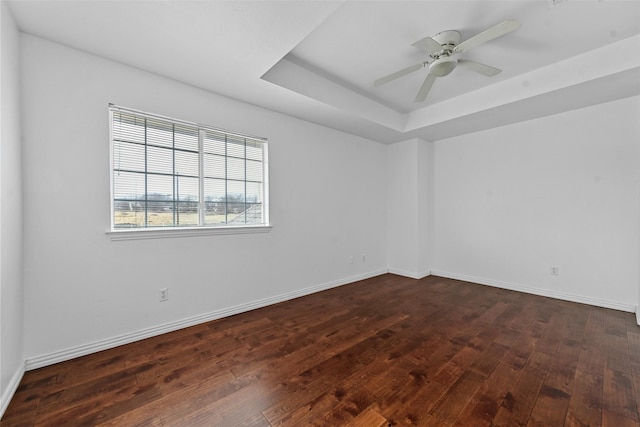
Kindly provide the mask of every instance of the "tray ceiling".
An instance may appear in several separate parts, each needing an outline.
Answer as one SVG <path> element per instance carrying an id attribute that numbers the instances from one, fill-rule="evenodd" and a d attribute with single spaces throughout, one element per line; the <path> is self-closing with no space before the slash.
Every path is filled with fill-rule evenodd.
<path id="1" fill-rule="evenodd" d="M 384 143 L 391 143 L 417 137 L 430 141 L 640 94 L 640 1 L 539 0 L 517 1 L 230 1 L 19 1 L 8 2 L 22 31 L 230 97 Z M 444 30 L 459 30 L 463 40 L 505 19 L 516 19 L 522 24 L 518 30 L 479 46 L 459 56 L 498 67 L 504 72 L 490 78 L 459 68 L 436 81 L 425 103 L 412 102 L 427 70 L 420 70 L 375 89 L 373 80 L 427 58 L 411 43 Z"/>

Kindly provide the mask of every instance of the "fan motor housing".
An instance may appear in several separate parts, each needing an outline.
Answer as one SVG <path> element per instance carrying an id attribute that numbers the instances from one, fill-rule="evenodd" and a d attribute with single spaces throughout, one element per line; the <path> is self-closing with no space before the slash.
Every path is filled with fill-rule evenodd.
<path id="1" fill-rule="evenodd" d="M 461 35 L 458 31 L 452 30 L 448 30 L 439 33 L 435 35 L 431 38 L 437 42 L 442 46 L 443 46 L 443 50 L 452 50 L 456 45 L 460 43 Z"/>

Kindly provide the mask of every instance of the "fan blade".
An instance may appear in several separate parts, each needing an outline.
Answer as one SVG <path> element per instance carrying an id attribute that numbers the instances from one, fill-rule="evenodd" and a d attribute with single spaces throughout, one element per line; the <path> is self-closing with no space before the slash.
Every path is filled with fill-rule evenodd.
<path id="1" fill-rule="evenodd" d="M 456 53 L 467 51 L 483 43 L 487 42 L 517 29 L 520 25 L 519 21 L 511 20 L 506 20 L 458 44 L 453 50 Z"/>
<path id="2" fill-rule="evenodd" d="M 416 47 L 425 51 L 432 55 L 443 50 L 443 47 L 436 41 L 430 37 L 426 37 L 412 44 L 412 46 Z"/>
<path id="3" fill-rule="evenodd" d="M 422 102 L 426 99 L 427 95 L 436 79 L 435 75 L 428 74 L 418 92 L 414 100 L 415 103 Z"/>
<path id="4" fill-rule="evenodd" d="M 494 67 L 471 60 L 463 59 L 458 59 L 458 64 L 472 71 L 476 72 L 485 76 L 490 77 L 494 76 L 500 73 L 502 70 Z"/>
<path id="5" fill-rule="evenodd" d="M 373 86 L 377 87 L 408 74 L 416 71 L 424 67 L 426 63 L 422 62 L 400 70 L 381 78 L 374 81 Z"/>

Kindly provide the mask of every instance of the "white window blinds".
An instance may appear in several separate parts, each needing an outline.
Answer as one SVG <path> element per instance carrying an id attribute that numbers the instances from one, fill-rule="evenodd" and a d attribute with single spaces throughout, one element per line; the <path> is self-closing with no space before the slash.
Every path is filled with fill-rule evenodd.
<path id="1" fill-rule="evenodd" d="M 110 105 L 112 157 L 112 229 L 130 229 L 176 227 L 210 227 L 223 226 L 266 225 L 268 221 L 266 197 L 266 167 L 267 143 L 264 139 L 226 132 L 218 129 L 149 114 Z"/>

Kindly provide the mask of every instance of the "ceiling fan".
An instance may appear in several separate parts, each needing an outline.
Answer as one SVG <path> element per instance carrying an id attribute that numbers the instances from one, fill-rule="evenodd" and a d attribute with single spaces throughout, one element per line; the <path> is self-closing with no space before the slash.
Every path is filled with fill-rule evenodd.
<path id="1" fill-rule="evenodd" d="M 469 50 L 477 46 L 513 31 L 520 26 L 519 22 L 514 20 L 506 20 L 461 42 L 460 41 L 461 35 L 458 31 L 452 30 L 443 31 L 431 37 L 426 37 L 412 44 L 414 46 L 425 51 L 429 54 L 430 59 L 400 70 L 374 81 L 374 86 L 377 87 L 428 66 L 429 71 L 414 100 L 417 103 L 425 100 L 436 78 L 447 76 L 459 65 L 478 73 L 490 77 L 496 75 L 502 71 L 497 68 L 471 60 L 461 58 L 457 59 L 455 55 Z"/>

